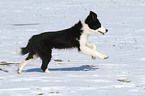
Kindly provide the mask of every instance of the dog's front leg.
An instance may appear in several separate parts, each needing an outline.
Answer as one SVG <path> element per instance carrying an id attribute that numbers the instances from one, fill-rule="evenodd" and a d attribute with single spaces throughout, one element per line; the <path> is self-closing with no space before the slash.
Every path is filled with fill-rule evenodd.
<path id="1" fill-rule="evenodd" d="M 87 43 L 86 46 L 92 48 L 90 49 L 96 50 L 96 48 L 95 44 Z"/>
<path id="2" fill-rule="evenodd" d="M 108 56 L 100 53 L 95 50 L 92 49 L 86 46 L 80 46 L 80 50 L 82 50 L 80 52 L 84 54 L 89 55 L 93 57 L 97 57 L 103 59 L 107 59 L 108 57 Z"/>
<path id="3" fill-rule="evenodd" d="M 95 44 L 87 43 L 86 46 L 89 47 L 95 51 L 96 51 L 96 47 Z M 95 61 L 96 57 L 92 56 L 91 56 L 93 60 L 94 59 Z"/>

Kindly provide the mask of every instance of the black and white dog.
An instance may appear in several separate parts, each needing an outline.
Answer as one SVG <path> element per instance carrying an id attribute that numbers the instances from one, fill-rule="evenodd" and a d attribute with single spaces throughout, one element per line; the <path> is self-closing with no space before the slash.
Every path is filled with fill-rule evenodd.
<path id="1" fill-rule="evenodd" d="M 97 32 L 102 34 L 103 36 L 108 30 L 103 27 L 97 18 L 97 14 L 91 11 L 90 12 L 90 13 L 86 19 L 85 21 L 80 21 L 72 27 L 61 31 L 51 32 L 47 32 L 32 36 L 29 41 L 26 47 L 21 48 L 18 52 L 23 55 L 27 54 L 28 52 L 28 57 L 25 59 L 23 63 L 21 63 L 18 69 L 18 74 L 20 74 L 21 73 L 24 66 L 33 60 L 39 57 L 42 59 L 42 64 L 41 68 L 44 72 L 48 73 L 50 72 L 47 68 L 52 56 L 52 50 L 53 48 L 60 49 L 73 48 L 77 48 L 79 52 L 84 54 L 92 56 L 92 59 L 96 59 L 96 57 L 103 59 L 107 59 L 109 57 L 96 51 L 96 47 L 95 45 L 88 42 L 88 36 L 91 34 L 97 33 Z"/>

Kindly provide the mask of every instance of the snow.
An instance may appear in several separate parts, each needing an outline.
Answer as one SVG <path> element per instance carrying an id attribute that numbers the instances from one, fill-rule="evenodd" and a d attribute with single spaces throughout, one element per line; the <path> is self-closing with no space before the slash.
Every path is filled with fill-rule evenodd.
<path id="1" fill-rule="evenodd" d="M 145 54 L 145 43 L 144 45 L 145 37 L 145 11 L 144 13 L 145 5 L 145 0 L 60 0 L 52 0 L 54 1 L 46 0 L 1 0 L 0 5 L 0 62 L 0 96 L 144 96 L 145 94 Z M 76 49 L 68 50 L 53 50 L 53 56 L 49 69 L 52 73 L 47 74 L 42 72 L 40 68 L 41 64 L 40 59 L 34 61 L 24 68 L 22 74 L 17 74 L 18 63 L 22 62 L 26 56 L 20 56 L 16 54 L 16 50 L 21 47 L 25 46 L 28 40 L 32 35 L 40 33 L 45 31 L 60 30 L 66 28 L 68 28 L 78 22 L 78 20 L 84 20 L 89 13 L 90 9 L 98 14 L 98 16 L 104 27 L 108 28 L 109 32 L 103 36 L 99 34 L 92 35 L 89 39 L 91 43 L 97 44 L 97 51 L 105 54 L 110 56 L 107 60 L 95 59 L 97 60 L 92 60 L 91 57 L 78 53 Z M 56 61 L 57 58 L 63 61 Z"/>

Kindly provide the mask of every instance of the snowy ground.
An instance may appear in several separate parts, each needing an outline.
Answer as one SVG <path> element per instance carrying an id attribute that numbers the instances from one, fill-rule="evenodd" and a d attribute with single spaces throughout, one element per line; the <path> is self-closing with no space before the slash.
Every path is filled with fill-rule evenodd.
<path id="1" fill-rule="evenodd" d="M 1 0 L 0 3 L 0 71 L 0 96 L 145 96 L 145 37 L 145 11 L 144 13 L 145 5 L 145 0 L 51 0 Z M 58 30 L 70 27 L 76 23 L 81 19 L 81 20 L 85 19 L 88 14 L 91 9 L 98 14 L 98 17 L 104 26 L 110 30 L 106 35 L 102 36 L 99 34 L 94 35 L 89 38 L 92 43 L 96 44 L 97 50 L 101 52 L 110 56 L 110 58 L 106 60 L 99 60 L 101 59 L 92 60 L 91 57 L 78 53 L 76 49 L 68 50 L 53 50 L 53 58 L 49 66 L 49 70 L 53 72 L 50 74 L 43 73 L 40 68 L 40 59 L 30 63 L 29 65 L 25 67 L 22 74 L 18 75 L 17 73 L 18 63 L 20 63 L 24 60 L 25 56 L 18 56 L 15 51 L 20 47 L 25 46 L 28 40 L 32 35 L 48 30 Z M 89 65 L 90 67 L 85 66 Z"/>

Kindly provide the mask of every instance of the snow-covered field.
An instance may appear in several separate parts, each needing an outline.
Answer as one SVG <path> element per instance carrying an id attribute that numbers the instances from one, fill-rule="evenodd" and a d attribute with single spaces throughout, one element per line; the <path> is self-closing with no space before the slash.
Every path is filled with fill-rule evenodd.
<path id="1" fill-rule="evenodd" d="M 51 0 L 1 0 L 0 3 L 0 96 L 145 96 L 145 28 L 145 0 Z M 97 50 L 102 53 L 109 55 L 109 59 L 105 60 L 95 59 L 97 60 L 92 60 L 91 57 L 78 53 L 76 49 L 68 50 L 53 50 L 53 57 L 51 63 L 50 61 L 49 70 L 53 72 L 49 74 L 43 73 L 40 68 L 41 64 L 40 59 L 34 61 L 24 68 L 22 74 L 18 75 L 17 73 L 18 63 L 20 63 L 24 60 L 25 56 L 20 56 L 15 53 L 17 49 L 26 45 L 28 40 L 32 35 L 40 33 L 46 31 L 59 30 L 70 27 L 76 23 L 80 20 L 84 20 L 88 15 L 90 10 L 91 10 L 97 13 L 100 20 L 104 26 L 109 29 L 109 32 L 104 36 L 97 34 L 90 36 L 89 41 L 97 45 Z"/>

